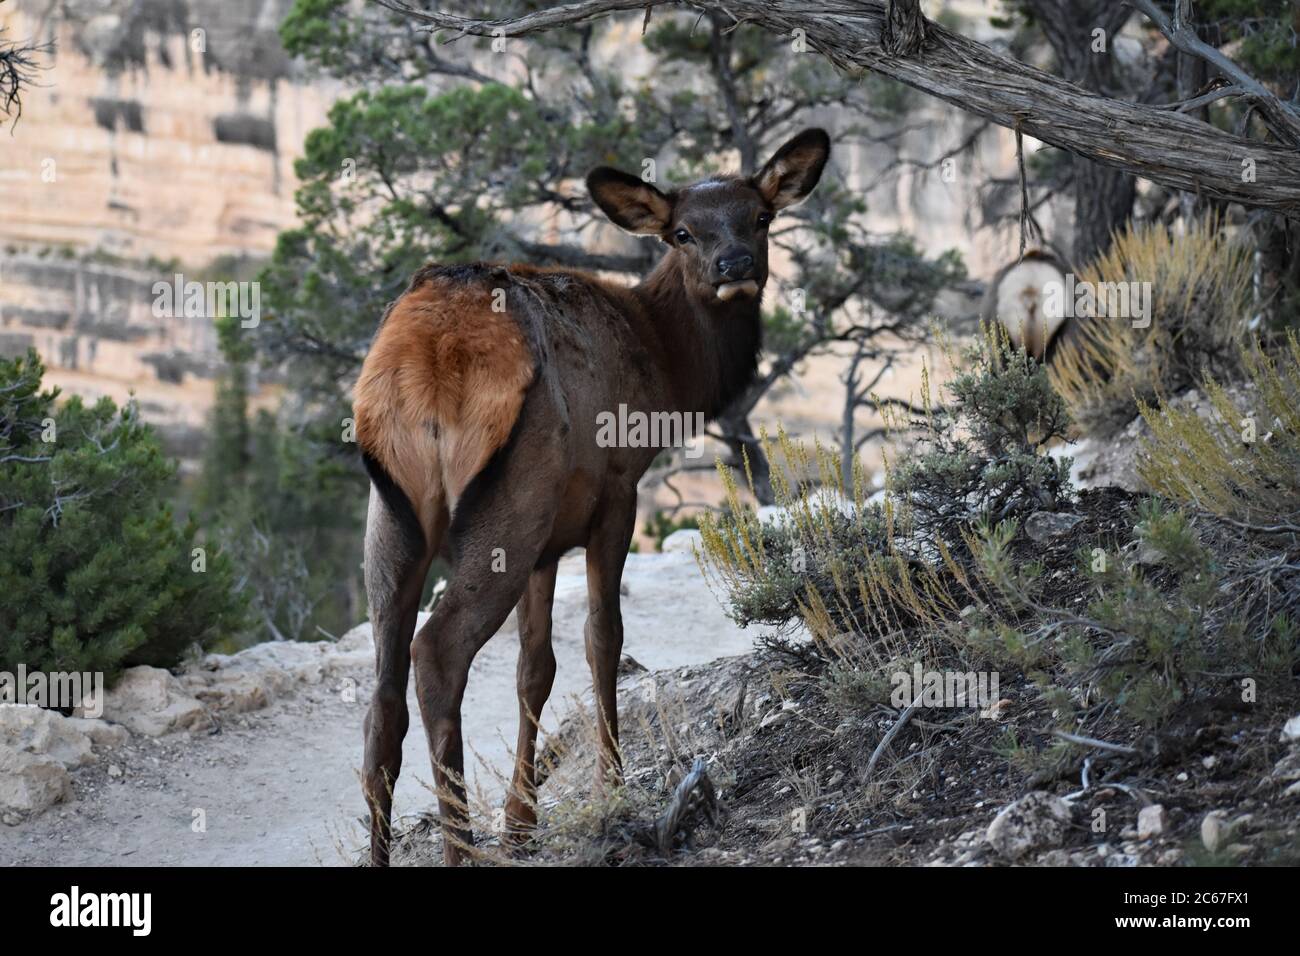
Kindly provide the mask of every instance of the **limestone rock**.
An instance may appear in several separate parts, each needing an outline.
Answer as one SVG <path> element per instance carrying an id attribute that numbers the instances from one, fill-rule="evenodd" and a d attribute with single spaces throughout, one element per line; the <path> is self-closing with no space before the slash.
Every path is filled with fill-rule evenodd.
<path id="1" fill-rule="evenodd" d="M 249 674 L 222 675 L 218 677 L 203 675 L 187 674 L 180 680 L 188 693 L 213 710 L 241 713 L 260 709 L 266 707 L 272 696 L 268 689 L 269 682 L 264 676 Z"/>
<path id="2" fill-rule="evenodd" d="M 1300 713 L 1286 721 L 1281 732 L 1281 740 L 1284 742 L 1300 742 Z"/>
<path id="3" fill-rule="evenodd" d="M 1139 812 L 1137 823 L 1137 837 L 1142 840 L 1150 839 L 1164 833 L 1168 822 L 1166 809 L 1161 804 L 1153 804 L 1142 808 Z"/>
<path id="4" fill-rule="evenodd" d="M 129 741 L 130 735 L 127 729 L 117 724 L 111 723 L 106 720 L 75 717 L 65 718 L 78 729 L 89 737 L 96 750 L 103 750 L 112 749 L 121 746 Z"/>
<path id="5" fill-rule="evenodd" d="M 1201 836 L 1202 842 L 1206 849 L 1212 853 L 1216 852 L 1221 848 L 1228 838 L 1230 829 L 1227 823 L 1225 811 L 1216 810 L 1209 813 L 1203 818 L 1201 826 Z"/>
<path id="6" fill-rule="evenodd" d="M 1024 531 L 1029 538 L 1039 544 L 1044 544 L 1068 532 L 1082 520 L 1081 516 L 1062 513 L 1040 511 L 1032 514 L 1026 519 Z"/>
<path id="7" fill-rule="evenodd" d="M 154 737 L 178 730 L 200 728 L 208 725 L 211 719 L 205 704 L 189 694 L 179 679 L 165 670 L 144 665 L 126 669 L 117 685 L 106 693 L 104 703 L 104 717 L 122 725 L 139 734 Z"/>
<path id="8" fill-rule="evenodd" d="M 681 529 L 667 536 L 663 542 L 662 549 L 663 553 L 680 553 L 691 554 L 698 550 L 703 551 L 701 531 L 693 529 Z"/>
<path id="9" fill-rule="evenodd" d="M 51 757 L 19 750 L 6 744 L 0 743 L 0 812 L 8 819 L 10 814 L 36 814 L 72 795 L 71 780 L 67 770 L 59 761 Z"/>
<path id="10" fill-rule="evenodd" d="M 56 711 L 20 704 L 0 704 L 0 743 L 21 752 L 51 758 L 66 768 L 76 768 L 94 761 L 92 738 L 71 720 Z"/>
<path id="11" fill-rule="evenodd" d="M 1062 798 L 1042 791 L 1034 791 L 1010 804 L 999 812 L 989 826 L 985 839 L 1001 856 L 1009 860 L 1018 860 L 1032 850 L 1055 847 L 1063 841 L 1072 818 L 1071 808 Z"/>

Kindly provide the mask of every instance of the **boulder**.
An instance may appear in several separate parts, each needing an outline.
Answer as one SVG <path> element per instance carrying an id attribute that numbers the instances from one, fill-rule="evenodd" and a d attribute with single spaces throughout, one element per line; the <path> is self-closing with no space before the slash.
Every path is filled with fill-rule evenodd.
<path id="1" fill-rule="evenodd" d="M 1063 513 L 1040 511 L 1032 514 L 1026 519 L 1024 529 L 1027 536 L 1036 543 L 1045 544 L 1054 539 L 1069 532 L 1082 520 L 1081 516 Z"/>
<path id="2" fill-rule="evenodd" d="M 166 670 L 145 666 L 137 666 L 126 670 L 117 684 L 105 694 L 103 716 L 140 734 L 154 737 L 178 730 L 199 728 L 209 725 L 211 718 L 205 705 L 189 693 L 179 679 Z"/>
<path id="3" fill-rule="evenodd" d="M 97 750 L 112 749 L 121 746 L 129 741 L 130 737 L 129 731 L 125 727 L 100 719 L 93 719 L 73 717 L 67 719 L 89 737 Z"/>
<path id="4" fill-rule="evenodd" d="M 108 749 L 119 746 L 130 738 L 126 729 L 103 720 L 63 716 L 57 711 L 16 704 L 0 704 L 0 743 L 20 751 L 53 758 L 68 769 L 75 769 L 95 760 L 92 749 Z"/>
<path id="5" fill-rule="evenodd" d="M 247 674 L 220 674 L 213 676 L 202 674 L 187 674 L 182 676 L 181 682 L 186 691 L 209 708 L 213 710 L 241 713 L 260 709 L 267 706 L 272 696 L 268 689 L 268 682 L 259 675 Z"/>
<path id="6" fill-rule="evenodd" d="M 371 625 L 367 622 L 352 628 L 340 637 L 335 645 L 337 651 L 345 653 L 364 653 L 372 658 L 374 653 L 374 646 Z"/>
<path id="7" fill-rule="evenodd" d="M 212 654 L 180 677 L 184 691 L 215 711 L 245 712 L 264 708 L 272 699 L 291 692 L 297 684 L 317 685 L 329 680 L 354 677 L 358 671 L 368 671 L 375 665 L 370 623 L 353 628 L 337 641 L 302 642 L 280 641 L 262 643 L 230 655 Z"/>
<path id="8" fill-rule="evenodd" d="M 222 682 L 244 680 L 245 684 L 230 691 L 237 697 L 249 698 L 256 693 L 251 686 L 255 684 L 268 699 L 290 690 L 298 682 L 315 685 L 334 677 L 373 667 L 374 655 L 369 623 L 350 630 L 344 640 L 312 642 L 277 641 L 259 644 L 232 655 L 208 655 L 198 670 L 186 676 L 195 689 L 205 683 L 220 695 Z"/>
<path id="9" fill-rule="evenodd" d="M 69 798 L 72 794 L 71 778 L 62 763 L 52 757 L 20 750 L 7 744 L 0 743 L 0 812 L 8 819 L 10 814 L 35 814 L 43 811 L 53 804 Z"/>
<path id="10" fill-rule="evenodd" d="M 1061 798 L 1043 791 L 1034 791 L 1010 804 L 999 812 L 989 826 L 985 838 L 997 853 L 1008 860 L 1018 860 L 1032 850 L 1056 847 L 1063 841 L 1072 820 L 1071 807 Z"/>
<path id="11" fill-rule="evenodd" d="M 77 768 L 94 761 L 92 738 L 72 720 L 55 711 L 19 704 L 0 704 L 0 743 L 21 752 L 51 758 L 66 768 Z"/>

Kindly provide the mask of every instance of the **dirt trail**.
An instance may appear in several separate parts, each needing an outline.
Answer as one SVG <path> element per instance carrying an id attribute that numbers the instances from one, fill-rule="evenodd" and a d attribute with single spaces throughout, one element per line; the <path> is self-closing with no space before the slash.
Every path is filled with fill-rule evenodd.
<path id="1" fill-rule="evenodd" d="M 129 745 L 103 754 L 96 765 L 74 772 L 75 799 L 19 826 L 0 826 L 0 865 L 346 865 L 364 841 L 358 773 L 362 755 L 362 718 L 374 682 L 369 667 L 356 660 L 326 682 L 298 685 L 261 711 L 224 717 L 219 733 L 173 734 L 158 738 L 132 737 Z M 625 651 L 652 670 L 700 663 L 749 650 L 753 639 L 728 620 L 690 554 L 630 555 L 624 581 Z M 508 776 L 516 726 L 515 672 L 517 632 L 513 615 L 475 660 L 464 705 L 465 741 L 471 755 L 470 782 L 495 796 L 501 789 L 493 768 Z M 541 723 L 552 729 L 577 695 L 590 700 L 582 634 L 587 602 L 581 555 L 562 561 L 555 600 L 554 643 L 558 666 L 554 691 Z M 405 744 L 404 769 L 395 797 L 395 811 L 405 817 L 431 807 L 427 753 L 412 693 L 412 727 Z M 339 692 L 350 677 L 356 694 Z"/>

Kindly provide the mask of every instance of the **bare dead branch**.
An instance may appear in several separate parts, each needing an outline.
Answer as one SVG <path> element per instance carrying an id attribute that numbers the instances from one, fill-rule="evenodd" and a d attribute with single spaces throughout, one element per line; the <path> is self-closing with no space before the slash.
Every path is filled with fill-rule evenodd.
<path id="1" fill-rule="evenodd" d="M 667 808 L 654 825 L 655 844 L 661 853 L 666 854 L 671 850 L 674 839 L 681 829 L 689 811 L 701 810 L 711 823 L 720 819 L 721 809 L 712 783 L 707 774 L 707 761 L 702 757 L 696 757 L 690 771 L 677 786 Z"/>
<path id="2" fill-rule="evenodd" d="M 1249 97 L 1260 112 L 1268 126 L 1281 141 L 1292 146 L 1300 146 L 1300 113 L 1291 105 L 1282 101 L 1258 81 L 1218 49 L 1199 38 L 1182 2 L 1176 3 L 1175 14 L 1172 19 L 1152 0 L 1122 0 L 1146 16 L 1178 51 L 1204 61 L 1242 90 L 1242 95 Z"/>

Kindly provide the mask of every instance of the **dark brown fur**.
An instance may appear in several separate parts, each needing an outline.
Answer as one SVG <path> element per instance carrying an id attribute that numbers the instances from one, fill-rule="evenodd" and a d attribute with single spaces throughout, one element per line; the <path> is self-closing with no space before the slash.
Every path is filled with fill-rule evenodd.
<path id="1" fill-rule="evenodd" d="M 785 145 L 756 177 L 718 179 L 667 194 L 615 170 L 596 170 L 588 180 L 594 198 L 615 223 L 634 232 L 658 235 L 672 247 L 649 277 L 632 289 L 577 271 L 483 264 L 422 269 L 385 317 L 354 392 L 358 439 L 373 479 L 366 543 L 366 573 L 380 679 L 367 719 L 363 788 L 371 808 L 371 862 L 387 864 L 392 786 L 400 770 L 408 671 L 412 668 L 440 796 L 447 862 L 458 863 L 471 838 L 465 816 L 460 706 L 472 657 L 518 605 L 520 726 L 515 772 L 505 811 L 509 832 L 520 839 L 535 821 L 535 722 L 550 692 L 555 666 L 550 646 L 550 612 L 558 557 L 573 547 L 586 547 L 588 580 L 587 654 L 595 688 L 601 740 L 600 786 L 618 771 L 615 675 L 623 641 L 618 588 L 635 520 L 637 482 L 661 448 L 602 446 L 597 440 L 598 416 L 625 405 L 630 412 L 717 415 L 754 376 L 760 343 L 759 302 L 767 274 L 767 219 L 805 196 L 817 183 L 830 146 L 824 132 L 810 130 Z M 418 601 L 430 563 L 439 552 L 452 556 L 453 572 L 431 618 L 412 640 Z"/>

